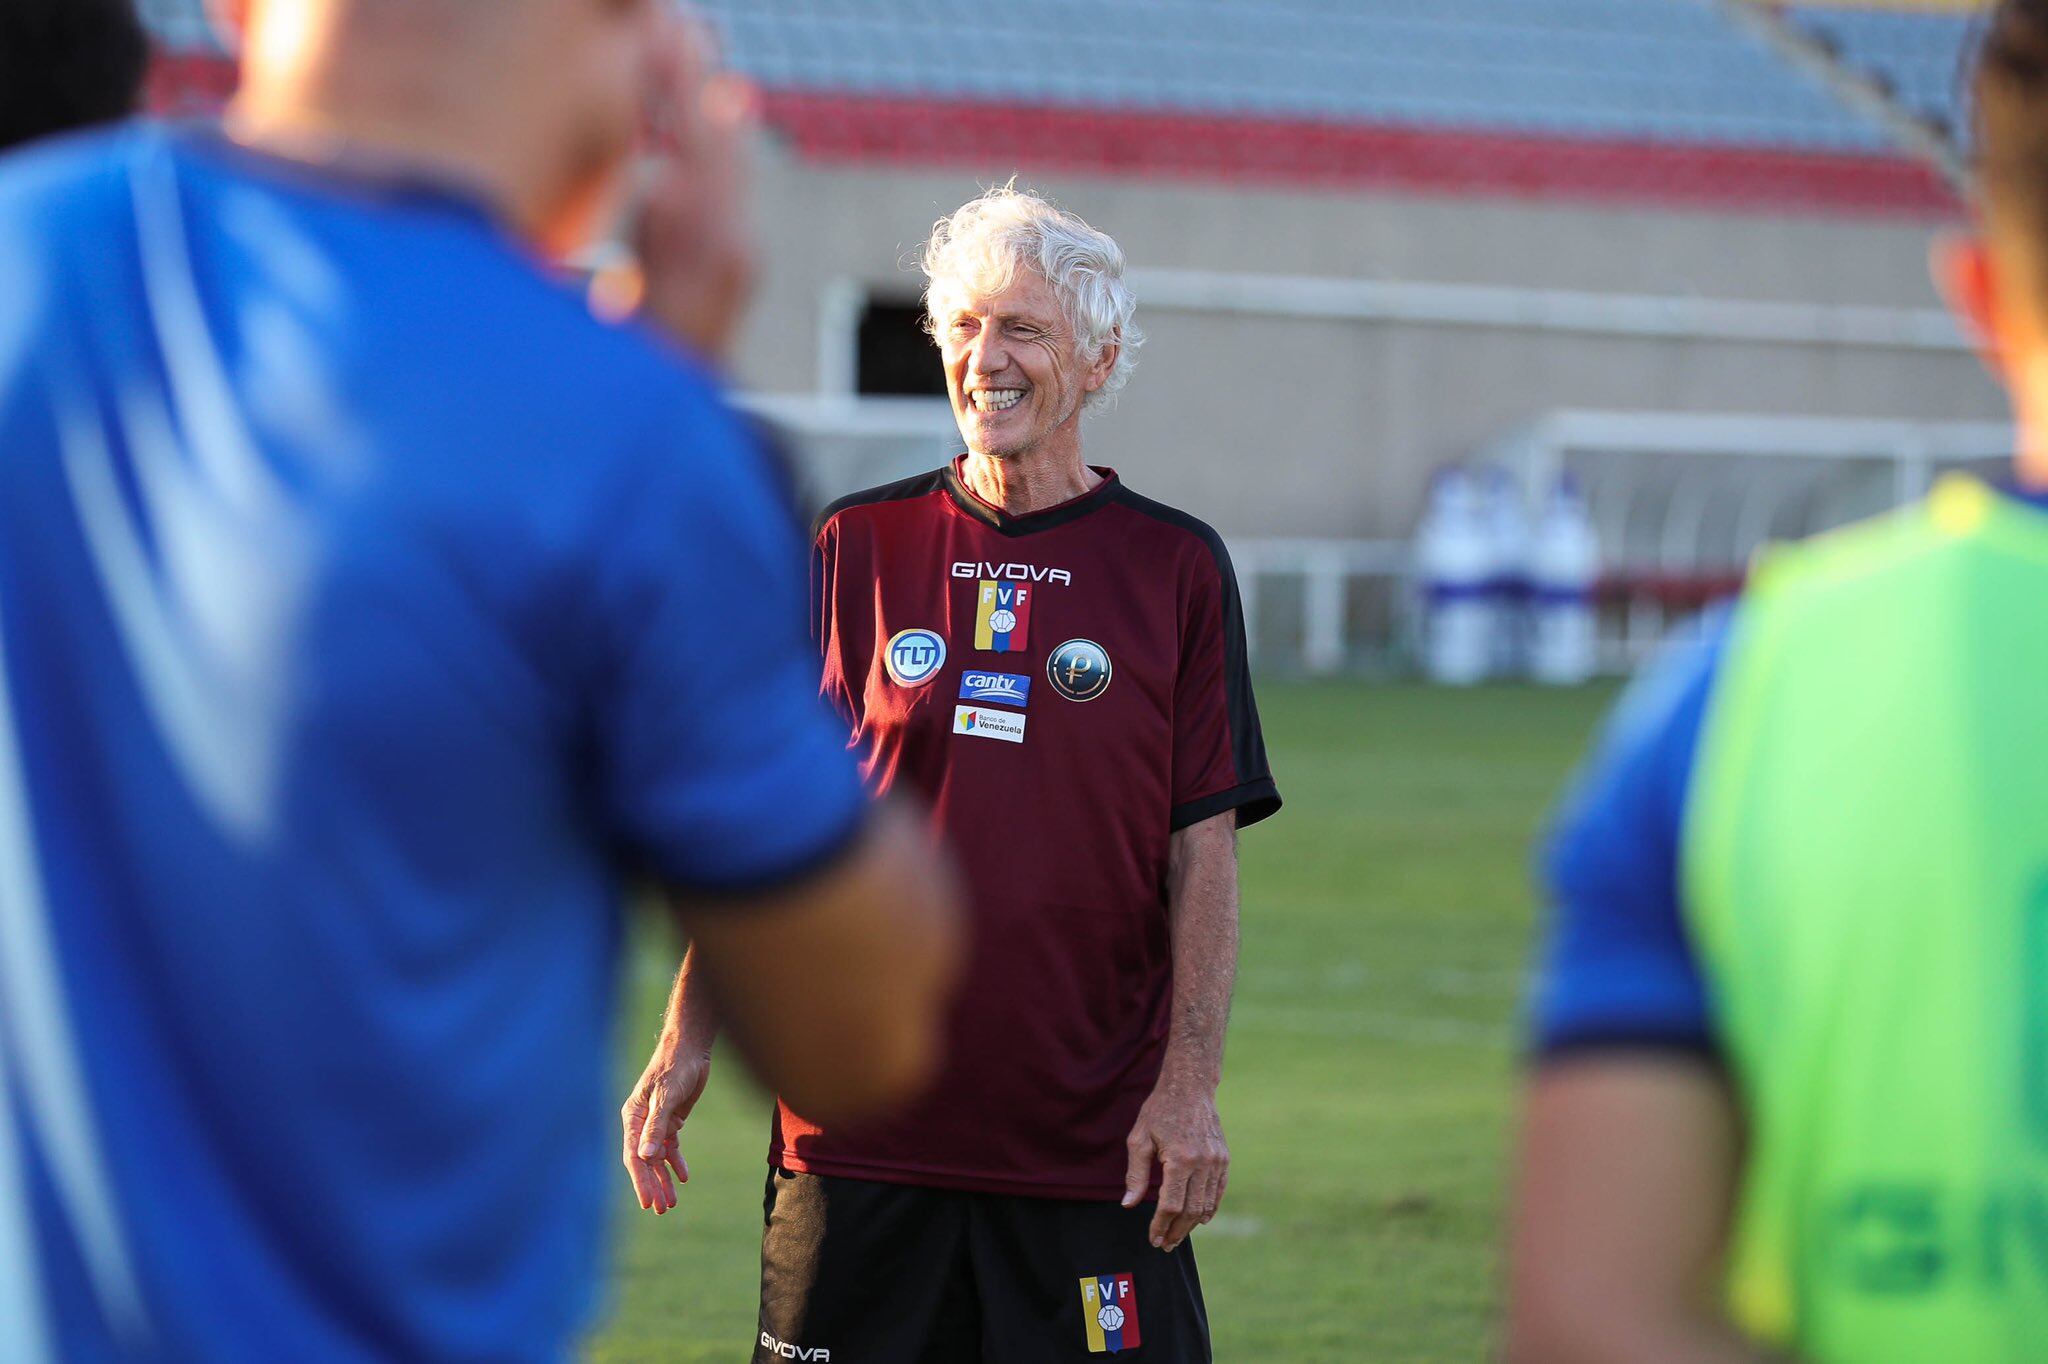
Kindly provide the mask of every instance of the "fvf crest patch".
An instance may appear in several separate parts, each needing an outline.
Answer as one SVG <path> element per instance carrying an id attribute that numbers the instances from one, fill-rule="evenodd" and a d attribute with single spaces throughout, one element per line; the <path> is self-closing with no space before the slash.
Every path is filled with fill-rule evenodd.
<path id="1" fill-rule="evenodd" d="M 1116 1353 L 1139 1346 L 1141 1342 L 1138 1308 L 1133 1275 L 1125 1273 L 1087 1277 L 1079 1280 L 1087 1345 L 1090 1353 Z"/>
<path id="2" fill-rule="evenodd" d="M 993 580 L 981 580 L 978 585 L 975 646 L 977 650 L 999 652 L 1024 652 L 1028 647 L 1029 629 L 1033 591 L 1029 585 Z"/>

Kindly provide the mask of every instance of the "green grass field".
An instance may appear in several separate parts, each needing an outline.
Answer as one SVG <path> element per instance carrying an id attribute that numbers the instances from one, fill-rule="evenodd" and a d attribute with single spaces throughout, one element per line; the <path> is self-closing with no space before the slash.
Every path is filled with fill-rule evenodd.
<path id="1" fill-rule="evenodd" d="M 1267 683 L 1260 689 L 1272 758 L 1288 807 L 1243 839 L 1244 950 L 1222 1102 L 1234 1167 L 1224 1214 L 1196 1236 L 1219 1360 L 1276 1364 L 1482 1360 L 1495 1336 L 1497 1251 L 1515 1067 L 1515 1026 L 1534 915 L 1528 875 L 1530 840 L 1611 694 Z M 679 1210 L 659 1219 L 638 1210 L 622 1172 L 614 1188 L 618 1239 L 612 1315 L 589 1355 L 601 1364 L 745 1360 L 752 1337 L 766 1131 L 766 1103 L 728 1062 L 684 1133 L 693 1176 Z M 671 948 L 652 944 L 640 954 L 619 1090 L 638 1071 L 656 1026 Z"/>

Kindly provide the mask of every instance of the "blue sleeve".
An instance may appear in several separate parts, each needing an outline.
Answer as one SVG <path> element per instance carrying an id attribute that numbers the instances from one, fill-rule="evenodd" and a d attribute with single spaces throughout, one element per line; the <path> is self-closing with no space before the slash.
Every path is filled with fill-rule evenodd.
<path id="1" fill-rule="evenodd" d="M 1733 613 L 1725 611 L 1709 619 L 1701 633 L 1669 649 L 1626 693 L 1558 811 L 1542 864 L 1552 918 L 1533 1004 L 1534 1051 L 1539 1059 L 1586 1048 L 1645 1046 L 1715 1053 L 1716 1047 L 1702 974 L 1688 937 L 1680 894 L 1680 843 L 1686 797 L 1704 714 Z"/>
<path id="2" fill-rule="evenodd" d="M 728 893 L 768 888 L 798 878 L 830 861 L 855 839 L 869 808 L 845 727 L 830 715 L 819 698 L 820 665 L 806 627 L 805 553 L 793 516 L 761 450 L 736 417 L 706 393 L 663 414 L 667 445 L 621 512 L 598 596 L 609 661 L 597 718 L 604 799 L 617 830 L 656 874 L 678 887 Z"/>

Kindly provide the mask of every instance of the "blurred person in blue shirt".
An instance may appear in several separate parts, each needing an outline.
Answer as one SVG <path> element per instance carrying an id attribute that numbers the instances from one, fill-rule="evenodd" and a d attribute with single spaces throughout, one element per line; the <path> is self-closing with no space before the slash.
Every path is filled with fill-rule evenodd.
<path id="1" fill-rule="evenodd" d="M 25 151 L 0 174 L 0 786 L 0 1360 L 556 1360 L 584 1327 L 601 1266 L 606 1062 L 626 882 L 642 874 L 666 888 L 732 1033 L 768 1083 L 853 1117 L 908 1094 L 928 1070 L 954 942 L 950 887 L 914 822 L 866 800 L 841 728 L 822 711 L 803 623 L 801 536 L 711 369 L 736 328 L 748 273 L 740 201 L 747 108 L 691 30 L 655 0 L 248 0 L 226 7 L 244 42 L 243 87 L 223 130 L 136 125 Z M 644 121 L 663 131 L 640 226 L 646 320 L 601 322 L 547 260 L 584 242 L 612 199 Z"/>

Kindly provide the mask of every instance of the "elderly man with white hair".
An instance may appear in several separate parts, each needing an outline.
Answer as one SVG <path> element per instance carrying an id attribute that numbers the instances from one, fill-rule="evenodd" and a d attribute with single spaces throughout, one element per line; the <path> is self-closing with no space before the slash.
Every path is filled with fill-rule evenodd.
<path id="1" fill-rule="evenodd" d="M 943 469 L 836 502 L 815 530 L 813 599 L 826 695 L 848 719 L 872 786 L 921 796 L 968 879 L 974 944 L 940 1079 L 918 1106 L 884 1125 L 842 1129 L 780 1103 L 772 1138 L 757 1358 L 1032 1363 L 1144 1347 L 1153 1360 L 1208 1360 L 1207 1316 L 1187 1235 L 1217 1212 L 1230 1161 L 1215 1103 L 1238 944 L 1236 830 L 1278 809 L 1249 678 L 1239 596 L 1224 545 L 1202 521 L 1138 495 L 1083 457 L 1083 415 L 1124 385 L 1141 341 L 1120 248 L 1108 237 L 1030 193 L 1000 187 L 939 222 L 925 254 L 928 314 L 966 451 Z M 715 1020 L 686 960 L 656 1052 L 628 1105 L 647 1112 L 637 1159 L 663 1162 L 704 1082 Z"/>

